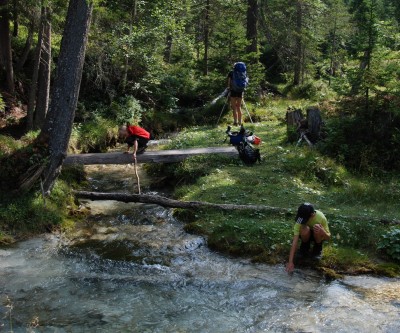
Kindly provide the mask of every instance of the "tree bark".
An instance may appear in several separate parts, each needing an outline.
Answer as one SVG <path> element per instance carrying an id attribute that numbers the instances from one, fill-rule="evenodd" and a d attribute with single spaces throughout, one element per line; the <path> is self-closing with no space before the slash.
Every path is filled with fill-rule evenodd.
<path id="1" fill-rule="evenodd" d="M 229 147 L 194 148 L 190 149 L 172 150 L 148 151 L 137 155 L 137 163 L 174 163 L 179 162 L 189 157 L 204 154 L 222 154 L 226 156 L 238 156 L 238 152 L 235 147 Z M 133 163 L 132 154 L 125 154 L 121 152 L 117 152 L 115 153 L 105 153 L 83 154 L 78 154 L 68 155 L 64 161 L 64 165 L 81 164 L 85 165 L 106 164 L 129 164 Z"/>
<path id="2" fill-rule="evenodd" d="M 17 4 L 18 0 L 13 0 L 13 26 L 14 24 L 13 33 L 13 37 L 17 37 L 18 36 L 19 28 L 19 22 L 18 17 L 19 19 L 19 13 L 17 7 L 18 7 Z"/>
<path id="3" fill-rule="evenodd" d="M 39 71 L 42 51 L 43 41 L 44 27 L 43 23 L 45 11 L 45 7 L 41 7 L 41 17 L 39 27 L 39 31 L 37 44 L 36 48 L 34 61 L 32 73 L 32 77 L 30 87 L 28 101 L 26 130 L 29 131 L 34 128 L 34 115 L 36 106 L 37 96 L 37 90 Z"/>
<path id="4" fill-rule="evenodd" d="M 206 77 L 208 74 L 208 58 L 209 42 L 210 26 L 209 28 L 210 22 L 210 0 L 206 0 L 205 13 L 204 33 L 204 62 L 203 73 Z"/>
<path id="5" fill-rule="evenodd" d="M 315 107 L 311 107 L 306 110 L 307 114 L 309 137 L 312 143 L 316 143 L 321 137 L 322 120 L 321 113 L 319 109 Z"/>
<path id="6" fill-rule="evenodd" d="M 258 51 L 258 41 L 257 37 L 258 33 L 257 27 L 258 21 L 258 0 L 248 0 L 247 13 L 247 25 L 246 34 L 247 40 L 251 42 L 250 43 L 247 47 L 247 53 L 253 53 L 251 52 L 257 53 Z"/>
<path id="7" fill-rule="evenodd" d="M 256 205 L 250 204 L 246 205 L 228 204 L 219 204 L 197 201 L 180 201 L 156 195 L 138 194 L 110 193 L 79 191 L 75 191 L 74 193 L 76 197 L 84 199 L 97 200 L 115 200 L 127 203 L 132 202 L 156 204 L 168 208 L 196 209 L 207 208 L 216 209 L 225 211 L 240 210 L 247 210 L 264 211 L 276 213 L 282 213 L 294 215 L 295 213 L 292 209 L 262 205 Z M 341 218 L 364 221 L 362 222 L 366 223 L 370 222 L 374 223 L 378 223 L 387 225 L 390 224 L 396 225 L 400 224 L 400 221 L 396 220 L 388 220 L 376 218 L 377 219 L 371 218 L 368 219 L 364 216 L 341 216 Z M 328 218 L 334 217 L 326 214 Z"/>
<path id="8" fill-rule="evenodd" d="M 57 65 L 57 71 L 49 110 L 43 127 L 38 139 L 49 144 L 49 165 L 44 175 L 45 179 L 43 185 L 44 192 L 47 194 L 51 190 L 58 175 L 61 170 L 62 163 L 66 155 L 79 95 L 80 86 L 88 36 L 91 16 L 93 7 L 93 3 L 85 0 L 70 0 L 68 10 L 61 46 L 59 58 Z"/>
<path id="9" fill-rule="evenodd" d="M 44 9 L 43 26 L 42 49 L 41 53 L 38 77 L 38 82 L 37 101 L 34 116 L 33 129 L 39 129 L 43 126 L 48 108 L 49 102 L 50 86 L 51 64 L 51 31 L 50 14 L 50 10 L 48 7 Z"/>
<path id="10" fill-rule="evenodd" d="M 295 54 L 294 58 L 295 62 L 294 67 L 294 76 L 293 83 L 295 86 L 300 84 L 303 70 L 303 51 L 302 30 L 303 20 L 302 5 L 300 0 L 296 0 L 296 20 L 295 43 Z"/>
<path id="11" fill-rule="evenodd" d="M 218 204 L 206 202 L 192 201 L 185 202 L 156 195 L 138 194 L 110 193 L 101 193 L 81 191 L 78 191 L 74 193 L 77 197 L 93 200 L 114 200 L 124 202 L 133 202 L 157 204 L 164 207 L 171 208 L 200 209 L 198 208 L 211 208 L 225 210 L 229 211 L 234 210 L 252 210 L 276 212 L 290 212 L 290 209 L 285 209 L 262 205 L 248 205 L 226 204 Z"/>
<path id="12" fill-rule="evenodd" d="M 6 85 L 7 93 L 14 97 L 15 92 L 15 88 L 13 68 L 12 63 L 12 53 L 10 33 L 10 24 L 9 26 L 10 14 L 9 4 L 8 0 L 0 0 L 0 62 L 5 71 L 6 75 Z"/>
<path id="13" fill-rule="evenodd" d="M 33 37 L 35 26 L 34 21 L 29 24 L 28 30 L 28 34 L 23 51 L 20 57 L 19 58 L 17 63 L 15 67 L 15 71 L 16 73 L 20 72 L 25 64 L 32 46 L 33 38 Z"/>
<path id="14" fill-rule="evenodd" d="M 169 64 L 171 62 L 172 48 L 173 42 L 173 38 L 171 33 L 167 33 L 169 34 L 166 36 L 164 54 L 164 61 Z"/>
<path id="15" fill-rule="evenodd" d="M 304 117 L 301 110 L 299 109 L 291 110 L 293 109 L 288 109 L 286 113 L 287 136 L 289 142 L 293 142 L 297 140 L 299 135 L 297 130 L 300 123 L 304 118 Z"/>

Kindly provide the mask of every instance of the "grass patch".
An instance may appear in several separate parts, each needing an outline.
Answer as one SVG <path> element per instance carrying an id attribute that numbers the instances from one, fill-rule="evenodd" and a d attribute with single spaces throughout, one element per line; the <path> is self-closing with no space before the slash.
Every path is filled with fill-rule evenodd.
<path id="1" fill-rule="evenodd" d="M 44 200 L 39 192 L 31 192 L 15 197 L 10 198 L 3 195 L 0 199 L 0 243 L 10 243 L 16 240 L 24 239 L 33 235 L 52 231 L 63 227 L 64 220 L 68 215 L 69 209 L 74 206 L 73 197 L 70 192 L 69 188 L 63 181 L 57 181 L 51 195 Z"/>
<path id="2" fill-rule="evenodd" d="M 210 162 L 213 158 L 191 159 L 174 166 L 174 174 L 182 178 L 189 177 L 191 182 L 179 182 L 174 194 L 177 198 L 188 201 L 193 200 L 218 203 L 263 205 L 282 208 L 282 212 L 288 209 L 293 213 L 272 214 L 256 212 L 233 211 L 229 213 L 209 210 L 199 210 L 195 212 L 178 211 L 177 216 L 182 216 L 186 224 L 185 229 L 189 232 L 207 235 L 210 248 L 233 255 L 244 255 L 263 262 L 286 262 L 291 244 L 294 214 L 301 202 L 311 202 L 327 216 L 332 234 L 330 244 L 324 247 L 324 259 L 321 263 L 321 269 L 350 273 L 374 272 L 379 274 L 385 271 L 382 261 L 391 268 L 386 270 L 388 275 L 398 272 L 399 264 L 396 258 L 387 256 L 388 250 L 384 251 L 378 249 L 378 244 L 382 244 L 383 237 L 391 227 L 378 221 L 383 220 L 396 220 L 400 213 L 398 202 L 400 198 L 400 182 L 397 174 L 387 174 L 383 177 L 362 176 L 354 174 L 341 164 L 330 158 L 307 146 L 296 146 L 287 142 L 286 126 L 282 121 L 286 111 L 282 105 L 276 105 L 270 112 L 256 111 L 266 120 L 261 123 L 251 124 L 247 127 L 263 140 L 260 150 L 263 162 L 250 167 L 242 165 L 239 158 L 228 161 Z M 224 136 L 225 124 L 215 127 L 195 127 L 188 129 L 176 138 L 170 148 L 214 146 L 221 141 L 216 139 Z M 389 234 L 397 235 L 396 231 Z"/>

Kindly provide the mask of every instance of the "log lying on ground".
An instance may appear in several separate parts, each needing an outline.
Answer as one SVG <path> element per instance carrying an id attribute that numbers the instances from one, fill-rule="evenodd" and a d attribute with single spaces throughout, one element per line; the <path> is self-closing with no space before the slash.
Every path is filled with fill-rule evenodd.
<path id="1" fill-rule="evenodd" d="M 286 213 L 294 215 L 296 212 L 290 209 L 261 205 L 256 205 L 218 204 L 206 202 L 194 201 L 180 201 L 156 195 L 138 194 L 111 193 L 80 191 L 75 191 L 74 193 L 76 197 L 85 199 L 96 200 L 114 200 L 127 203 L 132 202 L 156 204 L 168 208 L 177 208 L 190 209 L 209 208 L 218 209 L 226 211 L 239 210 L 243 210 L 264 211 L 276 213 Z M 329 220 L 331 218 L 338 218 L 354 220 L 360 220 L 366 222 L 378 223 L 388 225 L 396 225 L 400 224 L 400 221 L 396 220 L 381 219 L 375 218 L 369 218 L 358 216 L 330 216 L 330 214 L 325 214 Z"/>
<path id="2" fill-rule="evenodd" d="M 189 157 L 204 154 L 218 154 L 231 157 L 238 156 L 237 150 L 232 146 L 228 147 L 218 147 L 200 148 L 167 150 L 149 151 L 137 155 L 137 163 L 170 163 L 179 162 Z M 82 164 L 86 165 L 103 164 L 128 164 L 133 163 L 133 157 L 132 153 L 128 154 L 124 154 L 123 152 L 112 152 L 110 153 L 73 154 L 68 155 L 64 161 L 63 165 Z"/>
<path id="3" fill-rule="evenodd" d="M 73 193 L 79 198 L 94 200 L 114 200 L 124 202 L 133 202 L 157 204 L 164 207 L 171 208 L 183 208 L 187 209 L 208 208 L 212 208 L 226 210 L 254 210 L 259 211 L 282 212 L 290 212 L 290 210 L 262 205 L 247 205 L 225 204 L 218 204 L 206 202 L 194 201 L 180 201 L 156 195 L 136 194 L 112 193 L 89 192 L 85 191 L 77 191 Z"/>

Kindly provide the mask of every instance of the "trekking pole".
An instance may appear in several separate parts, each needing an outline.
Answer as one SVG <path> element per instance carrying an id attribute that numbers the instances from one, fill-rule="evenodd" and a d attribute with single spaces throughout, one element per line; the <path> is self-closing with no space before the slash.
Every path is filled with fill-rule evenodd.
<path id="1" fill-rule="evenodd" d="M 313 147 L 313 145 L 309 139 L 308 140 L 307 133 L 305 132 L 301 132 L 299 140 L 297 142 L 296 146 L 299 146 L 303 139 L 307 142 L 310 147 Z"/>
<path id="2" fill-rule="evenodd" d="M 249 112 L 245 103 L 244 99 L 243 97 L 242 102 L 243 104 L 247 113 L 252 124 L 253 124 L 253 122 Z"/>
<path id="3" fill-rule="evenodd" d="M 229 98 L 229 93 L 227 97 L 227 98 L 221 111 L 219 117 L 217 121 L 216 126 L 218 126 L 219 121 L 221 117 L 226 105 L 227 105 Z"/>
<path id="4" fill-rule="evenodd" d="M 134 162 L 134 166 L 135 174 L 137 179 L 138 189 L 138 194 L 141 194 L 140 183 L 140 181 L 137 169 L 137 162 L 136 157 L 133 158 Z"/>

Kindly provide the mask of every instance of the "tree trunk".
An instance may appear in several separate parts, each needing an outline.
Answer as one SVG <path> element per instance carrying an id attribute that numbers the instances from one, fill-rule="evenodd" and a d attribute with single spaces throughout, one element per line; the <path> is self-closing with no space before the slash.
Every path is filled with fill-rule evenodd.
<path id="1" fill-rule="evenodd" d="M 290 209 L 285 209 L 262 205 L 249 205 L 227 204 L 218 204 L 206 202 L 192 201 L 186 202 L 172 199 L 156 195 L 142 194 L 107 193 L 103 193 L 80 191 L 76 191 L 75 195 L 80 198 L 84 198 L 92 200 L 113 200 L 125 202 L 133 202 L 157 204 L 164 207 L 171 208 L 197 209 L 202 208 L 212 208 L 229 211 L 234 210 L 252 210 L 276 212 L 290 212 Z"/>
<path id="2" fill-rule="evenodd" d="M 35 25 L 33 21 L 29 24 L 28 30 L 28 34 L 23 51 L 15 67 L 15 71 L 16 73 L 20 72 L 25 64 L 32 46 L 34 30 L 35 29 Z"/>
<path id="3" fill-rule="evenodd" d="M 208 59 L 209 41 L 209 29 L 210 21 L 209 17 L 210 11 L 210 0 L 206 0 L 205 13 L 204 33 L 204 62 L 203 73 L 205 76 L 208 75 Z"/>
<path id="4" fill-rule="evenodd" d="M 12 63 L 12 53 L 10 33 L 10 28 L 9 21 L 10 17 L 9 10 L 9 4 L 8 0 L 0 0 L 0 62 L 6 74 L 6 89 L 8 94 L 14 96 L 15 92 L 15 88 L 13 68 Z"/>
<path id="5" fill-rule="evenodd" d="M 82 191 L 76 191 L 74 194 L 79 198 L 94 200 L 114 200 L 124 202 L 134 202 L 156 204 L 168 208 L 196 209 L 209 208 L 227 211 L 238 210 L 246 210 L 263 211 L 277 213 L 284 213 L 290 215 L 296 214 L 289 208 L 285 208 L 262 205 L 254 205 L 250 204 L 246 205 L 230 204 L 219 204 L 197 201 L 180 201 L 156 195 L 142 194 L 107 193 L 90 192 Z M 345 216 L 346 219 L 359 220 L 365 223 L 371 222 L 374 223 L 378 223 L 386 225 L 396 225 L 400 224 L 399 220 L 372 219 L 366 220 L 365 216 Z M 335 217 L 327 215 L 329 219 Z"/>
<path id="6" fill-rule="evenodd" d="M 236 148 L 232 146 L 228 147 L 218 147 L 202 148 L 180 149 L 170 150 L 148 151 L 142 154 L 137 154 L 137 163 L 174 163 L 182 161 L 190 157 L 206 154 L 217 154 L 232 157 L 238 156 L 238 152 Z M 121 152 L 110 152 L 108 153 L 75 154 L 68 155 L 64 161 L 64 165 L 77 164 L 91 165 L 96 164 L 129 164 L 133 163 L 132 154 L 125 154 Z"/>
<path id="7" fill-rule="evenodd" d="M 164 56 L 164 60 L 166 63 L 170 63 L 171 61 L 172 48 L 173 38 L 171 33 L 167 33 L 169 34 L 166 37 L 165 43 Z"/>
<path id="8" fill-rule="evenodd" d="M 335 63 L 336 63 L 335 59 L 336 49 L 336 43 L 337 23 L 337 17 L 334 17 L 334 25 L 332 33 L 332 41 L 331 48 L 330 57 L 329 84 L 328 84 L 330 87 L 331 83 L 331 78 L 335 76 L 336 72 Z"/>
<path id="9" fill-rule="evenodd" d="M 298 132 L 297 130 L 301 121 L 305 118 L 304 117 L 301 110 L 299 109 L 291 110 L 293 109 L 288 109 L 286 113 L 287 134 L 288 140 L 289 142 L 293 142 L 297 140 L 298 138 Z"/>
<path id="10" fill-rule="evenodd" d="M 18 36 L 19 26 L 18 16 L 19 13 L 17 8 L 18 6 L 17 4 L 18 0 L 13 0 L 13 27 L 13 37 L 17 37 Z"/>
<path id="11" fill-rule="evenodd" d="M 298 86 L 301 82 L 301 78 L 303 69 L 302 67 L 303 61 L 302 62 L 303 57 L 303 53 L 302 30 L 302 14 L 303 16 L 302 9 L 302 5 L 300 0 L 296 0 L 296 20 L 295 43 L 295 53 L 294 75 L 293 84 Z"/>
<path id="12" fill-rule="evenodd" d="M 27 115 L 26 130 L 28 131 L 33 130 L 34 126 L 34 115 L 36 106 L 37 96 L 37 88 L 39 72 L 42 51 L 43 41 L 44 27 L 44 23 L 45 7 L 41 6 L 41 17 L 40 21 L 39 28 L 38 40 L 36 48 L 31 81 L 29 93 L 27 111 Z"/>
<path id="13" fill-rule="evenodd" d="M 129 55 L 127 51 L 125 55 L 124 67 L 122 76 L 121 81 L 121 89 L 122 93 L 125 93 L 128 80 L 128 72 L 130 67 L 129 64 Z M 130 17 L 129 30 L 129 37 L 132 33 L 132 26 L 136 23 L 137 19 L 137 0 L 134 0 L 133 6 Z"/>
<path id="14" fill-rule="evenodd" d="M 247 53 L 253 53 L 251 52 L 257 53 L 258 51 L 258 41 L 257 37 L 258 33 L 257 27 L 258 21 L 258 0 L 248 0 L 247 13 L 247 27 L 246 34 L 247 40 L 251 42 L 250 43 L 247 47 Z"/>
<path id="15" fill-rule="evenodd" d="M 307 113 L 308 129 L 309 134 L 308 137 L 312 143 L 316 143 L 321 137 L 322 121 L 321 113 L 319 109 L 315 107 L 311 107 L 306 110 Z"/>
<path id="16" fill-rule="evenodd" d="M 35 129 L 39 129 L 43 126 L 48 108 L 49 102 L 50 86 L 51 64 L 51 32 L 50 13 L 50 9 L 47 7 L 44 14 L 43 28 L 42 49 L 41 53 L 38 80 L 38 88 L 36 108 L 35 110 L 33 128 Z"/>
<path id="17" fill-rule="evenodd" d="M 43 185 L 44 192 L 48 194 L 51 190 L 58 175 L 61 170 L 62 163 L 66 155 L 79 95 L 80 86 L 85 55 L 90 22 L 93 7 L 93 3 L 85 0 L 70 0 L 68 10 L 57 67 L 57 71 L 49 110 L 43 128 L 37 140 L 48 141 L 50 157 L 48 167 L 45 173 L 45 179 Z"/>

